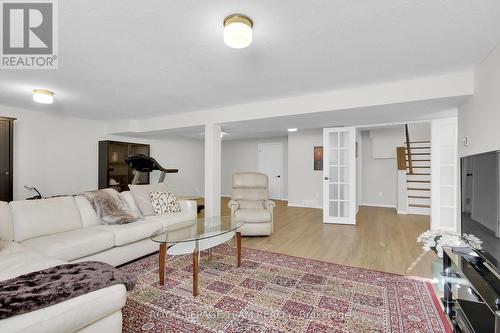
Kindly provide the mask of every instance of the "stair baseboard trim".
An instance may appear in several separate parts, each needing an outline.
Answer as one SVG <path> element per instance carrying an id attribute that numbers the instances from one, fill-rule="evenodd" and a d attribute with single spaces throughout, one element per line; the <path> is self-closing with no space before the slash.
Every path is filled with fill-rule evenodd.
<path id="1" fill-rule="evenodd" d="M 420 191 L 429 191 L 432 189 L 428 188 L 407 188 L 408 191 L 413 191 L 411 190 Z"/>
<path id="2" fill-rule="evenodd" d="M 396 208 L 396 205 L 389 205 L 379 204 L 365 203 L 361 203 L 360 206 L 376 207 L 385 208 Z"/>

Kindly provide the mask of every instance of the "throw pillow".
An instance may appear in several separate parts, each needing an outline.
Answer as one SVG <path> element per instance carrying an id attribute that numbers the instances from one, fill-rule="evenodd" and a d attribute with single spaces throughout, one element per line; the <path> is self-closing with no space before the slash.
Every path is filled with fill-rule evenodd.
<path id="1" fill-rule="evenodd" d="M 150 192 L 161 191 L 168 191 L 167 185 L 164 183 L 156 183 L 158 184 L 142 185 L 128 185 L 134 199 L 142 214 L 144 216 L 154 215 L 154 211 L 152 205 L 150 196 Z"/>
<path id="2" fill-rule="evenodd" d="M 151 202 L 155 215 L 162 215 L 181 211 L 180 206 L 178 202 L 174 193 L 167 191 L 155 191 L 150 193 Z"/>

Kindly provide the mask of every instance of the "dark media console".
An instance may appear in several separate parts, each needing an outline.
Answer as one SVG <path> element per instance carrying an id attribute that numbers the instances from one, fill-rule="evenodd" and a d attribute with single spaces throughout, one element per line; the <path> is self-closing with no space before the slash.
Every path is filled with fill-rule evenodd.
<path id="1" fill-rule="evenodd" d="M 454 327 L 454 332 L 475 333 L 500 333 L 500 277 L 497 271 L 487 262 L 480 256 L 469 254 L 473 251 L 469 248 L 444 248 L 443 255 L 444 295 L 443 299 L 444 311 L 450 319 Z"/>

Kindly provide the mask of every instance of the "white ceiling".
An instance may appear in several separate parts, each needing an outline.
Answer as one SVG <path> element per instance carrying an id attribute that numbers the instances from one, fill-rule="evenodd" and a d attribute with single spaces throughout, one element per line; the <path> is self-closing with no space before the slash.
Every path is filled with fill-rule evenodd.
<path id="1" fill-rule="evenodd" d="M 477 65 L 500 40 L 500 0 L 379 0 L 375 1 L 329 0 L 302 1 L 294 0 L 217 0 L 207 1 L 185 0 L 110 0 L 104 1 L 88 0 L 84 1 L 59 1 L 60 15 L 60 50 L 58 70 L 0 71 L 0 104 L 95 119 L 137 118 L 163 115 L 237 104 L 385 81 L 418 77 L 470 69 Z M 222 39 L 222 19 L 235 11 L 247 14 L 254 19 L 254 42 L 248 49 L 237 50 L 224 46 Z M 34 105 L 30 96 L 32 88 L 47 88 L 56 91 L 56 102 L 52 105 Z"/>
<path id="2" fill-rule="evenodd" d="M 316 128 L 357 126 L 366 129 L 378 124 L 389 124 L 436 119 L 456 116 L 455 106 L 462 103 L 466 97 L 456 97 L 431 100 L 360 108 L 326 112 L 311 113 L 307 114 L 226 123 L 222 125 L 223 131 L 229 134 L 224 136 L 222 140 L 232 140 L 286 136 L 288 128 L 308 129 Z M 202 140 L 204 139 L 204 126 L 194 126 L 185 128 L 168 129 L 148 132 L 130 133 L 121 133 L 126 135 L 150 138 L 163 139 L 171 135 Z"/>

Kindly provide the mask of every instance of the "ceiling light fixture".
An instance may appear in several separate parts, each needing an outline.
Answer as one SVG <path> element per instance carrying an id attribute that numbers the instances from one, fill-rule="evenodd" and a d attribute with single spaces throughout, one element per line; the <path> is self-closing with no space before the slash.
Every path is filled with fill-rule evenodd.
<path id="1" fill-rule="evenodd" d="M 296 132 L 299 130 L 296 128 L 288 128 L 288 132 Z"/>
<path id="2" fill-rule="evenodd" d="M 33 100 L 36 102 L 44 104 L 52 104 L 54 99 L 54 92 L 44 89 L 34 89 L 33 92 Z"/>
<path id="3" fill-rule="evenodd" d="M 252 35 L 253 21 L 247 16 L 240 14 L 231 14 L 224 19 L 223 24 L 224 25 L 223 34 L 224 41 L 226 45 L 232 48 L 245 48 L 249 46 L 252 42 Z"/>

